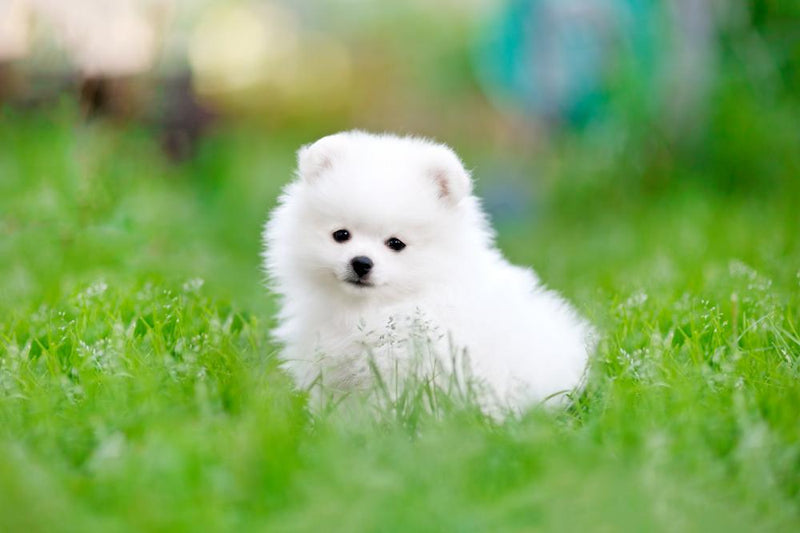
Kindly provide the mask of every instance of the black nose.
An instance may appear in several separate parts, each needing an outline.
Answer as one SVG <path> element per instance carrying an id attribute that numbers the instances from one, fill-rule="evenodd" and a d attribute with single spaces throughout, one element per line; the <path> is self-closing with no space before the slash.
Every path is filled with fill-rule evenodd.
<path id="1" fill-rule="evenodd" d="M 357 256 L 350 261 L 353 270 L 359 278 L 365 277 L 370 271 L 373 266 L 373 261 L 369 257 L 363 256 Z"/>

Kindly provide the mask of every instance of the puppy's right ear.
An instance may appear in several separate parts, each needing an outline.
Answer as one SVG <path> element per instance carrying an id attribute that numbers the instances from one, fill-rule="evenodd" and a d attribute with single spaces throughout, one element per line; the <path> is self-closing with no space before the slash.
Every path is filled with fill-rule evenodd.
<path id="1" fill-rule="evenodd" d="M 337 134 L 324 137 L 311 144 L 302 146 L 297 152 L 298 166 L 298 173 L 299 177 L 309 183 L 313 182 L 322 174 L 332 168 L 336 159 L 340 156 L 344 149 L 342 136 Z"/>
<path id="2" fill-rule="evenodd" d="M 437 188 L 439 198 L 451 205 L 455 205 L 472 192 L 472 182 L 469 174 L 456 154 L 448 147 L 444 145 L 433 145 L 433 155 L 427 163 L 427 175 L 433 181 Z"/>

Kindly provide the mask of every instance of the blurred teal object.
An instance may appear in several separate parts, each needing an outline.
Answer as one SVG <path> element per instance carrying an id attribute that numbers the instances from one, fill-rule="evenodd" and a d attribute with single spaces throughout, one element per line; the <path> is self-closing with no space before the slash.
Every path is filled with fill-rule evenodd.
<path id="1" fill-rule="evenodd" d="M 622 64 L 633 69 L 632 77 L 644 88 L 653 81 L 656 59 L 656 4 L 646 0 L 511 0 L 485 26 L 475 52 L 475 61 L 479 80 L 490 99 L 499 107 L 521 109 L 530 117 L 542 118 L 552 122 L 566 122 L 575 126 L 582 125 L 602 111 L 607 97 L 607 83 L 613 70 Z"/>

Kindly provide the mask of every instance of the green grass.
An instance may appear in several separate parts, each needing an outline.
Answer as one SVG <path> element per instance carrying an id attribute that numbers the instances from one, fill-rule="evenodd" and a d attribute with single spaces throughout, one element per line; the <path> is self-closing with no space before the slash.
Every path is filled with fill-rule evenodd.
<path id="1" fill-rule="evenodd" d="M 196 160 L 178 167 L 164 163 L 148 131 L 126 131 L 101 123 L 82 124 L 68 108 L 55 116 L 0 117 L 0 531 L 140 531 L 144 530 L 383 531 L 791 531 L 800 529 L 800 223 L 789 192 L 726 196 L 691 184 L 651 194 L 585 185 L 584 195 L 561 182 L 541 193 L 537 218 L 500 224 L 500 245 L 513 261 L 534 265 L 544 280 L 570 297 L 604 333 L 586 390 L 566 412 L 537 411 L 499 425 L 457 406 L 434 415 L 387 411 L 374 418 L 355 411 L 311 416 L 278 367 L 267 333 L 275 306 L 262 287 L 258 259 L 260 226 L 282 183 L 289 178 L 294 148 L 308 137 L 225 128 L 204 141 Z M 591 166 L 591 147 L 557 148 L 561 173 Z M 487 188 L 492 177 L 481 175 L 481 153 L 458 146 Z"/>

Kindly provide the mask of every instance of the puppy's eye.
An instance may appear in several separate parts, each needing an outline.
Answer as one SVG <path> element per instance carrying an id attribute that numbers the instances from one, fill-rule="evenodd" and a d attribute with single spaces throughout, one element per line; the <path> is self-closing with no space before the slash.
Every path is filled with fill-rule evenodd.
<path id="1" fill-rule="evenodd" d="M 407 245 L 400 240 L 393 237 L 388 239 L 385 243 L 391 249 L 398 252 L 403 250 Z"/>
<path id="2" fill-rule="evenodd" d="M 335 241 L 341 243 L 349 240 L 351 236 L 349 231 L 345 229 L 340 229 L 333 232 L 332 236 Z"/>

